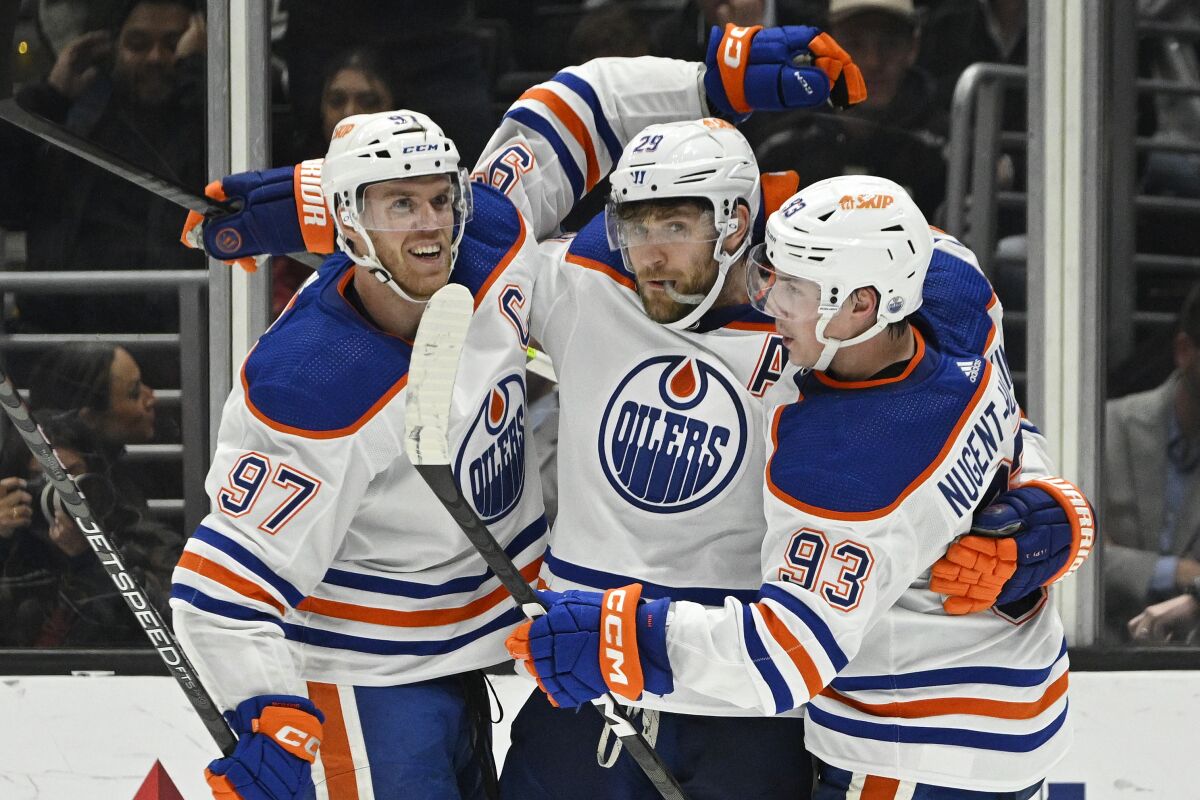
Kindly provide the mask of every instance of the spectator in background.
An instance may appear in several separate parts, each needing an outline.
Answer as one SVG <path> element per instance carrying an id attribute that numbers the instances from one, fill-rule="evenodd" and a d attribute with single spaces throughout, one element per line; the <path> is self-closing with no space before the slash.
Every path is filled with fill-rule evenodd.
<path id="1" fill-rule="evenodd" d="M 155 437 L 156 402 L 153 390 L 142 381 L 139 365 L 127 350 L 115 345 L 102 343 L 67 344 L 48 353 L 37 362 L 30 377 L 29 398 L 32 409 L 77 409 L 80 419 L 95 433 L 97 450 L 107 463 L 109 475 L 119 494 L 140 511 L 146 511 L 144 479 L 123 457 L 126 445 L 148 443 Z"/>
<path id="2" fill-rule="evenodd" d="M 357 47 L 335 55 L 324 70 L 319 105 L 309 124 L 297 126 L 301 132 L 287 156 L 276 157 L 276 163 L 294 164 L 307 159 L 323 157 L 328 148 L 336 125 L 340 120 L 355 114 L 372 113 L 398 107 L 394 94 L 387 80 L 382 58 L 378 52 L 369 47 Z M 271 259 L 272 319 L 278 317 L 297 290 L 312 273 L 311 267 L 279 255 Z"/>
<path id="3" fill-rule="evenodd" d="M 797 170 L 805 184 L 844 174 L 876 174 L 898 182 L 908 190 L 927 217 L 934 219 L 944 197 L 946 172 L 942 150 L 948 125 L 946 113 L 937 106 L 934 83 L 929 74 L 915 66 L 921 39 L 912 0 L 830 0 L 828 32 L 856 59 L 868 86 L 867 100 L 851 110 L 836 114 L 780 114 L 760 119 L 756 155 L 763 171 Z"/>
<path id="4" fill-rule="evenodd" d="M 965 69 L 973 63 L 984 62 L 1025 65 L 1027 58 L 1027 0 L 945 0 L 931 5 L 925 27 L 925 44 L 920 53 L 919 64 L 935 78 L 937 103 L 945 110 L 949 110 L 955 85 Z M 1006 102 L 1006 129 L 1024 129 L 1024 108 L 1022 103 Z"/>
<path id="5" fill-rule="evenodd" d="M 615 2 L 590 11 L 581 18 L 569 37 L 567 50 L 575 56 L 575 63 L 582 64 L 597 57 L 634 57 L 650 54 L 650 45 L 645 28 L 638 23 L 629 7 L 623 3 Z"/>
<path id="6" fill-rule="evenodd" d="M 45 514 L 42 499 L 48 496 L 39 463 L 32 456 L 19 433 L 12 429 L 0 452 L 0 483 L 6 490 L 0 501 L 0 514 L 21 523 L 0 522 L 0 645 L 19 647 L 144 645 L 142 631 L 81 531 L 62 509 Z M 108 479 L 106 459 L 99 452 L 94 431 L 75 413 L 43 412 L 35 416 L 59 458 L 85 494 L 96 517 L 156 608 L 167 616 L 170 572 L 182 549 L 182 537 L 150 521 L 116 492 Z"/>
<path id="7" fill-rule="evenodd" d="M 710 30 L 714 25 L 723 28 L 728 22 L 743 26 L 763 25 L 768 26 L 774 24 L 773 17 L 768 20 L 768 0 L 688 0 L 677 13 L 655 24 L 650 31 L 651 55 L 698 62 L 704 62 Z"/>
<path id="8" fill-rule="evenodd" d="M 1106 412 L 1104 519 L 1106 617 L 1111 634 L 1123 638 L 1130 620 L 1153 605 L 1200 589 L 1200 419 L 1200 283 L 1190 290 L 1181 311 L 1173 344 L 1176 369 L 1166 382 L 1155 389 L 1109 401 Z M 1128 629 L 1131 635 L 1144 639 L 1154 627 L 1143 619 Z M 1145 637 L 1137 632 L 1147 626 Z"/>
<path id="9" fill-rule="evenodd" d="M 438 120 L 448 136 L 456 142 L 464 164 L 474 164 L 497 123 L 490 106 L 492 78 L 485 62 L 486 51 L 472 26 L 473 13 L 471 0 L 443 0 L 433 3 L 404 0 L 382 3 L 372 0 L 340 0 L 334 4 L 324 0 L 289 0 L 287 29 L 282 42 L 282 54 L 287 63 L 293 108 L 298 119 L 311 117 L 321 98 L 322 66 L 348 46 L 370 46 L 386 56 L 386 81 L 409 107 L 423 111 Z"/>
<path id="10" fill-rule="evenodd" d="M 203 61 L 206 34 L 203 21 L 189 0 L 132 0 L 113 30 L 91 31 L 65 45 L 45 81 L 22 87 L 17 96 L 18 103 L 140 166 L 184 185 L 200 184 L 205 173 Z M 40 143 L 6 125 L 0 133 L 0 165 L 5 199 L 0 202 L 0 217 L 6 226 L 27 230 L 27 266 L 32 269 L 107 269 L 203 267 L 202 257 L 177 246 L 179 208 L 60 150 Z M 28 329 L 59 332 L 156 331 L 175 329 L 178 315 L 174 296 L 19 297 L 22 324 Z"/>

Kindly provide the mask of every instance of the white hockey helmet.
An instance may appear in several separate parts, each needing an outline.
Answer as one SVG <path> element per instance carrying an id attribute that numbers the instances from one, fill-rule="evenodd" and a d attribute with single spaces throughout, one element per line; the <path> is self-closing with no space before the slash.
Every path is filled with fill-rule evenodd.
<path id="1" fill-rule="evenodd" d="M 886 178 L 854 175 L 825 179 L 799 191 L 767 220 L 765 242 L 751 249 L 747 279 L 751 302 L 758 310 L 775 317 L 816 318 L 816 339 L 825 346 L 815 369 L 826 369 L 839 347 L 867 341 L 891 323 L 902 320 L 921 307 L 923 285 L 933 250 L 932 233 L 922 212 L 903 188 Z M 844 341 L 824 338 L 825 326 L 857 288 L 872 287 L 880 294 L 876 325 L 854 338 Z"/>
<path id="2" fill-rule="evenodd" d="M 722 289 L 728 269 L 742 257 L 752 240 L 749 231 L 738 249 L 732 254 L 723 252 L 724 240 L 738 229 L 737 206 L 744 203 L 749 209 L 749 226 L 752 230 L 761 203 L 759 169 L 751 146 L 740 132 L 728 123 L 716 118 L 650 125 L 627 145 L 610 177 L 611 191 L 606 211 L 606 223 L 610 249 L 620 250 L 626 268 L 633 273 L 628 251 L 632 239 L 617 214 L 622 203 L 667 199 L 698 199 L 711 205 L 716 233 L 712 254 L 718 265 L 718 278 L 706 295 L 681 295 L 667 289 L 673 300 L 696 306 L 686 317 L 666 325 L 679 331 L 691 327 L 709 310 Z"/>
<path id="3" fill-rule="evenodd" d="M 444 174 L 451 182 L 453 214 L 450 263 L 453 267 L 466 222 L 472 217 L 472 197 L 467 173 L 460 165 L 459 153 L 453 141 L 425 114 L 407 109 L 349 116 L 337 124 L 322 170 L 321 183 L 335 220 L 338 247 L 357 264 L 368 267 L 372 274 L 407 300 L 421 303 L 429 298 L 415 298 L 406 293 L 379 260 L 369 232 L 373 230 L 400 230 L 439 229 L 447 226 L 410 213 L 406 215 L 386 214 L 368 209 L 363 201 L 368 185 L 394 180 Z M 348 230 L 356 232 L 366 243 L 366 253 L 355 253 L 345 236 Z"/>

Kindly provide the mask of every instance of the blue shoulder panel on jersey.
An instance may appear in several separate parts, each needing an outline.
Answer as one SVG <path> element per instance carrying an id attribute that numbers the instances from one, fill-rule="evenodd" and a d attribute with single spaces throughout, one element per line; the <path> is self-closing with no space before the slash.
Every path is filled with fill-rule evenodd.
<path id="1" fill-rule="evenodd" d="M 491 284 L 494 278 L 507 267 L 525 235 L 525 226 L 515 206 L 503 193 L 487 185 L 473 182 L 471 190 L 473 199 L 473 217 L 467 224 L 451 276 L 451 281 L 467 287 L 478 300 Z"/>
<path id="2" fill-rule="evenodd" d="M 928 348 L 920 364 L 904 379 L 864 389 L 840 389 L 828 386 L 810 374 L 800 383 L 804 399 L 782 408 L 772 435 L 776 445 L 766 470 L 772 491 L 816 509 L 839 514 L 868 514 L 889 508 L 934 461 L 985 383 L 986 370 L 979 359 L 975 383 L 968 379 L 959 363 Z"/>
<path id="3" fill-rule="evenodd" d="M 619 252 L 609 249 L 604 212 L 593 217 L 578 233 L 571 242 L 568 248 L 569 255 L 597 262 L 604 265 L 630 281 L 635 281 L 634 275 L 627 270 Z"/>
<path id="4" fill-rule="evenodd" d="M 988 313 L 988 306 L 993 296 L 993 289 L 985 276 L 969 263 L 949 253 L 935 249 L 922 290 L 923 303 L 916 315 L 925 323 L 924 330 L 930 334 L 936 347 L 944 353 L 966 355 L 982 355 L 994 325 Z"/>
<path id="5" fill-rule="evenodd" d="M 399 390 L 408 370 L 411 344 L 399 338 L 382 333 L 367 322 L 342 294 L 352 274 L 352 263 L 343 255 L 331 257 L 321 267 L 318 279 L 299 294 L 291 308 L 259 340 L 243 366 L 242 377 L 250 410 L 261 420 L 279 430 L 304 436 L 328 438 L 353 432 L 382 406 L 387 397 Z"/>

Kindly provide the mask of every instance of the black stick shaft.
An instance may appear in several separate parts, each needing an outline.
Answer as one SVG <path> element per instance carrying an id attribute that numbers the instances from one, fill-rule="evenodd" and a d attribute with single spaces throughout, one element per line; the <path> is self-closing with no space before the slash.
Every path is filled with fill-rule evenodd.
<path id="1" fill-rule="evenodd" d="M 232 203 L 215 200 L 155 174 L 126 160 L 64 128 L 27 111 L 12 98 L 0 99 L 0 119 L 9 123 L 114 175 L 181 207 L 211 217 L 224 216 L 235 212 L 237 208 Z M 315 269 L 321 265 L 322 257 L 308 253 L 289 253 L 289 257 Z"/>
<path id="2" fill-rule="evenodd" d="M 180 685 L 223 754 L 230 755 L 238 741 L 198 677 L 176 638 L 134 577 L 126 568 L 121 558 L 80 492 L 54 452 L 6 373 L 0 368 L 0 405 L 22 437 L 61 499 L 63 505 L 73 518 L 171 674 Z"/>
<path id="3" fill-rule="evenodd" d="M 544 608 L 542 601 L 467 502 L 454 478 L 452 468 L 447 464 L 415 464 L 417 471 L 435 493 L 505 588 L 522 607 L 533 605 Z M 682 789 L 662 759 L 635 727 L 625 711 L 609 693 L 600 699 L 602 704 L 593 706 L 601 713 L 645 774 L 665 800 L 687 800 Z"/>

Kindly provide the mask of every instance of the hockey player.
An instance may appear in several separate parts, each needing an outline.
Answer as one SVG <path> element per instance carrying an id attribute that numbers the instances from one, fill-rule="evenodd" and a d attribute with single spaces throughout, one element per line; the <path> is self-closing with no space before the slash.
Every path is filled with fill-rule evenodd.
<path id="1" fill-rule="evenodd" d="M 473 363 L 463 369 L 451 435 L 458 444 L 459 474 L 480 515 L 531 581 L 538 571 L 543 527 L 531 451 L 524 447 L 522 362 L 528 335 L 535 238 L 549 233 L 646 120 L 701 116 L 705 108 L 703 66 L 657 59 L 599 62 L 562 73 L 535 98 L 557 115 L 553 125 L 528 117 L 531 140 L 508 144 L 485 163 L 473 188 L 465 184 L 454 147 L 428 119 L 412 111 L 353 117 L 337 126 L 325 166 L 234 176 L 210 191 L 242 201 L 243 213 L 203 226 L 206 248 L 223 257 L 329 246 L 326 197 L 343 254 L 332 256 L 255 347 L 225 408 L 220 441 L 207 484 L 215 506 L 191 541 L 176 573 L 173 605 L 181 639 L 241 735 L 237 752 L 210 765 L 210 782 L 218 796 L 252 799 L 302 796 L 313 768 L 331 797 L 480 797 L 486 736 L 470 726 L 472 669 L 504 659 L 502 639 L 520 615 L 403 455 L 403 393 L 411 338 L 427 296 L 449 278 L 474 290 L 479 304 L 468 342 Z M 821 105 L 855 73 L 845 54 L 810 28 L 762 33 L 772 52 L 744 53 L 743 69 L 718 86 L 736 88 L 740 104 Z M 562 159 L 563 194 L 530 196 L 519 181 L 543 146 Z M 281 229 L 255 221 L 278 218 L 280 207 L 301 220 Z M 818 66 L 792 66 L 795 55 L 815 56 Z M 194 240 L 199 220 L 192 218 L 185 238 Z M 567 162 L 586 154 L 582 172 Z"/>
<path id="2" fill-rule="evenodd" d="M 929 269 L 962 246 L 933 236 L 919 210 L 899 186 L 882 179 L 853 175 L 820 182 L 800 192 L 769 218 L 765 242 L 750 252 L 747 285 L 755 308 L 775 318 L 792 362 L 771 394 L 780 404 L 767 416 L 770 447 L 764 504 L 768 531 L 762 546 L 761 588 L 750 598 L 732 594 L 717 608 L 637 583 L 598 592 L 545 593 L 554 602 L 547 615 L 523 626 L 508 644 L 558 705 L 573 706 L 610 690 L 625 697 L 697 693 L 770 715 L 807 705 L 807 748 L 819 759 L 816 798 L 931 797 L 1023 800 L 1035 796 L 1047 771 L 1063 754 L 1070 738 L 1066 717 L 1067 660 L 1061 622 L 1039 591 L 1021 607 L 962 617 L 949 616 L 929 586 L 929 567 L 1009 483 L 1021 456 L 1021 421 L 1003 351 L 945 336 L 918 314 Z M 1068 511 L 1074 549 L 1082 558 L 1090 546 L 1094 523 L 1087 502 L 1071 484 L 1055 479 L 1035 482 L 1006 496 L 1008 505 L 1043 494 Z"/>
<path id="3" fill-rule="evenodd" d="M 629 143 L 614 179 L 614 197 L 640 201 L 650 194 L 687 206 L 691 227 L 666 217 L 640 229 L 631 219 L 613 227 L 613 237 L 654 237 L 669 261 L 644 274 L 609 246 L 604 218 L 597 218 L 574 239 L 546 243 L 543 249 L 551 259 L 534 288 L 533 330 L 560 366 L 564 415 L 561 479 L 572 500 L 556 530 L 542 575 L 556 587 L 612 588 L 636 579 L 657 584 L 655 590 L 719 605 L 728 594 L 752 599 L 761 581 L 759 551 L 765 526 L 761 510 L 761 474 L 766 454 L 755 430 L 762 417 L 758 397 L 780 375 L 784 351 L 770 319 L 748 307 L 743 278 L 747 233 L 763 199 L 750 147 L 736 131 L 714 120 L 647 130 L 634 137 L 614 126 Z M 803 796 L 809 777 L 806 762 L 793 756 L 803 745 L 800 719 L 774 719 L 713 699 L 681 692 L 669 698 L 645 697 L 649 725 L 659 725 L 658 747 L 693 795 Z M 584 784 L 597 797 L 650 797 L 652 789 L 591 716 L 556 713 L 536 694 L 518 716 L 502 782 L 506 797 L 557 796 Z M 590 158 L 603 165 L 604 148 L 575 151 L 575 143 L 608 139 L 588 124 L 580 137 L 563 124 L 569 73 L 526 94 L 505 120 L 476 176 L 496 186 L 521 193 L 558 213 L 577 195 L 567 167 L 583 176 Z M 680 419 L 690 437 L 703 426 L 715 432 L 709 450 L 702 449 L 684 489 L 669 487 L 670 476 L 637 476 L 632 470 L 658 436 L 644 421 Z M 992 331 L 991 289 L 975 268 L 965 262 L 938 276 L 942 315 L 933 326 L 953 328 L 945 337 Z M 625 438 L 635 433 L 628 423 L 644 424 L 641 441 L 626 443 L 628 476 L 601 461 L 610 442 L 601 443 L 599 425 L 613 407 L 627 415 Z M 979 306 L 970 324 L 954 321 L 956 305 L 965 294 Z M 667 358 L 643 371 L 637 366 L 655 352 Z M 683 376 L 668 385 L 654 369 Z M 597 748 L 606 762 L 616 764 L 606 771 L 597 766 Z M 683 264 L 672 253 L 681 248 L 692 255 Z M 685 230 L 702 230 L 708 231 L 689 243 Z M 690 394 L 690 405 L 682 405 L 672 392 Z M 615 412 L 608 424 L 611 437 L 617 429 Z"/>

